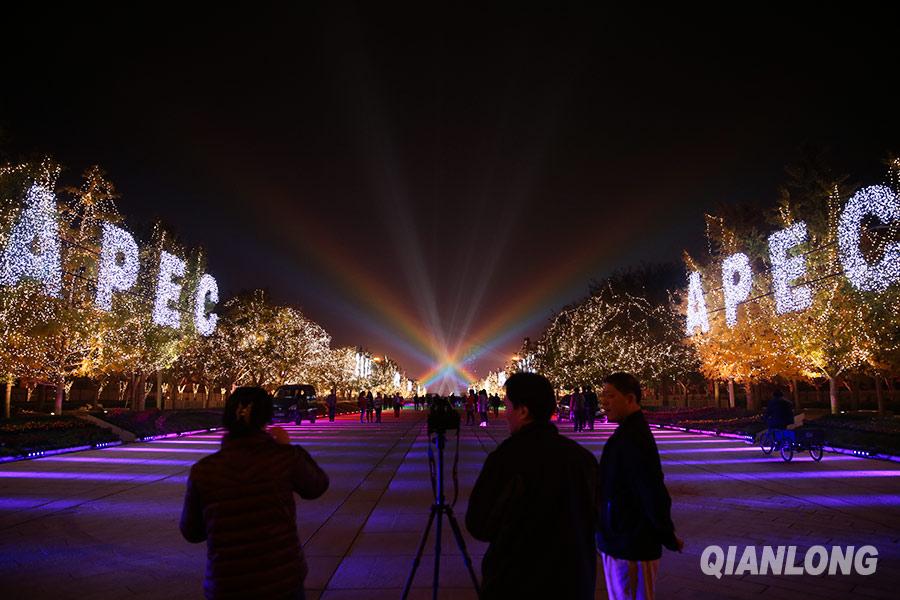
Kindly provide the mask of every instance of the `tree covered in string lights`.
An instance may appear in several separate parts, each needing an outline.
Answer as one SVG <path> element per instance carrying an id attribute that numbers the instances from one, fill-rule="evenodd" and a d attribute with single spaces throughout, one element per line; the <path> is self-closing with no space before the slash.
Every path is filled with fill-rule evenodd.
<path id="1" fill-rule="evenodd" d="M 838 384 L 850 385 L 850 379 L 858 374 L 896 372 L 896 354 L 898 346 L 897 277 L 877 270 L 898 239 L 898 222 L 891 212 L 897 205 L 895 193 L 886 187 L 849 185 L 846 177 L 834 176 L 817 156 L 791 168 L 776 207 L 761 224 L 755 215 L 730 214 L 707 218 L 709 253 L 702 261 L 686 256 L 687 268 L 704 283 L 705 304 L 709 311 L 708 324 L 695 320 L 688 310 L 688 333 L 700 356 L 703 371 L 708 377 L 728 379 L 747 384 L 781 376 L 793 382 L 803 378 L 818 386 L 820 381 L 828 381 L 832 412 L 838 412 Z M 864 218 L 864 207 L 877 206 L 883 201 L 885 225 Z"/>
<path id="2" fill-rule="evenodd" d="M 657 387 L 667 381 L 676 381 L 686 385 L 697 366 L 694 350 L 684 342 L 681 321 L 669 302 L 654 304 L 645 298 L 616 290 L 611 280 L 595 286 L 592 295 L 583 301 L 562 311 L 555 316 L 536 344 L 535 366 L 538 371 L 546 375 L 560 388 L 569 389 L 587 384 L 595 384 L 610 373 L 617 371 L 633 372 L 647 387 Z"/>
<path id="3" fill-rule="evenodd" d="M 139 246 L 117 208 L 118 192 L 99 166 L 87 169 L 79 186 L 56 189 L 61 166 L 49 158 L 0 168 L 0 375 L 6 384 L 5 416 L 9 416 L 11 390 L 16 380 L 38 381 L 57 386 L 56 412 L 60 413 L 63 396 L 77 377 L 88 377 L 98 382 L 97 400 L 106 386 L 117 383 L 120 400 L 130 391 L 130 405 L 141 410 L 147 393 L 155 387 L 158 407 L 166 407 L 160 391 L 168 387 L 174 408 L 174 395 L 189 385 L 194 396 L 202 385 L 208 406 L 212 389 L 226 390 L 236 385 L 262 385 L 271 388 L 283 383 L 313 383 L 320 389 L 350 385 L 401 393 L 409 381 L 395 362 L 386 357 L 378 367 L 361 375 L 356 368 L 356 348 L 330 348 L 331 338 L 323 328 L 295 308 L 274 305 L 264 292 L 258 290 L 232 298 L 216 309 L 219 299 L 217 282 L 206 271 L 206 257 L 201 250 L 188 251 L 171 232 L 155 225 L 146 243 Z M 219 323 L 214 310 L 223 313 Z"/>

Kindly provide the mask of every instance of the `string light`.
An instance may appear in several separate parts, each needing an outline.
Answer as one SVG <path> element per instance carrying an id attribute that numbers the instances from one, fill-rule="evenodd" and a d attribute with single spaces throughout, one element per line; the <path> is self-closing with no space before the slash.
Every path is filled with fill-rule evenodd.
<path id="1" fill-rule="evenodd" d="M 737 305 L 746 300 L 750 293 L 752 282 L 752 271 L 748 255 L 741 253 L 736 253 L 727 257 L 722 264 L 722 276 L 725 306 L 726 310 L 726 322 L 729 327 L 734 327 L 737 323 Z"/>
<path id="2" fill-rule="evenodd" d="M 43 283 L 45 294 L 59 299 L 62 285 L 61 248 L 54 193 L 38 183 L 30 187 L 26 195 L 24 208 L 18 221 L 13 225 L 0 267 L 0 284 L 10 286 L 17 284 L 23 278 L 35 279 Z"/>
<path id="3" fill-rule="evenodd" d="M 864 257 L 860 247 L 861 229 L 863 221 L 867 216 L 875 216 L 885 225 L 900 219 L 900 203 L 896 194 L 887 186 L 871 186 L 860 190 L 849 200 L 841 213 L 838 224 L 838 241 L 840 252 L 840 259 L 846 276 L 856 289 L 869 292 L 881 292 L 900 279 L 900 243 L 895 242 L 886 245 L 881 261 L 871 266 Z"/>
<path id="4" fill-rule="evenodd" d="M 207 313 L 207 303 L 215 305 L 219 300 L 219 295 L 217 282 L 214 277 L 208 274 L 204 274 L 201 278 L 198 284 L 195 296 L 194 324 L 197 331 L 204 336 L 209 336 L 214 333 L 219 316 L 215 313 Z"/>
<path id="5" fill-rule="evenodd" d="M 123 229 L 109 223 L 102 223 L 102 231 L 101 252 L 99 262 L 97 289 L 95 300 L 95 306 L 102 310 L 107 311 L 111 310 L 113 291 L 125 291 L 133 287 L 137 280 L 139 271 L 139 252 L 138 247 L 132 235 Z M 122 255 L 122 261 L 119 265 L 118 257 Z"/>
<path id="6" fill-rule="evenodd" d="M 697 271 L 693 271 L 689 275 L 688 297 L 687 301 L 686 328 L 688 336 L 693 335 L 695 329 L 699 327 L 702 333 L 707 333 L 710 329 L 706 304 L 701 281 L 701 274 Z"/>
<path id="7" fill-rule="evenodd" d="M 173 307 L 171 303 L 178 302 L 183 285 L 174 282 L 173 277 L 184 277 L 186 269 L 186 263 L 176 256 L 162 250 L 160 254 L 159 271 L 152 319 L 155 324 L 175 329 L 180 328 L 180 311 Z"/>
<path id="8" fill-rule="evenodd" d="M 768 238 L 770 259 L 772 263 L 772 281 L 777 313 L 800 312 L 810 307 L 812 303 L 812 293 L 810 287 L 804 285 L 791 287 L 791 282 L 805 276 L 807 272 L 805 258 L 801 256 L 789 256 L 789 250 L 807 241 L 807 227 L 805 222 L 798 222 L 787 228 L 773 234 Z"/>

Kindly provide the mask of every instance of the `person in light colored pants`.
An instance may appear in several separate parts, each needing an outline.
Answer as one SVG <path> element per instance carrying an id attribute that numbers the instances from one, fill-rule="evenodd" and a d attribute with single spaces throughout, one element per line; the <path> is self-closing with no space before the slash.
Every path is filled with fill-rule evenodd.
<path id="1" fill-rule="evenodd" d="M 655 586 L 660 560 L 639 561 L 618 559 L 600 552 L 609 600 L 652 600 L 655 596 Z"/>

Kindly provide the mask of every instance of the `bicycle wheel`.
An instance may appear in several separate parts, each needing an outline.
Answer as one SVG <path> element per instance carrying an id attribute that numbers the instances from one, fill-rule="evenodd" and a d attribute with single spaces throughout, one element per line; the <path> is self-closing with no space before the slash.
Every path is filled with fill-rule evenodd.
<path id="1" fill-rule="evenodd" d="M 812 459 L 817 462 L 821 461 L 823 457 L 824 451 L 822 446 L 811 446 L 809 449 L 809 453 Z"/>
<path id="2" fill-rule="evenodd" d="M 760 447 L 762 451 L 765 455 L 770 455 L 775 448 L 775 442 L 774 437 L 770 432 L 766 432 L 762 437 L 760 443 Z"/>
<path id="3" fill-rule="evenodd" d="M 792 460 L 794 453 L 793 445 L 789 444 L 790 443 L 786 443 L 781 446 L 780 453 L 782 458 L 785 462 L 789 462 Z"/>

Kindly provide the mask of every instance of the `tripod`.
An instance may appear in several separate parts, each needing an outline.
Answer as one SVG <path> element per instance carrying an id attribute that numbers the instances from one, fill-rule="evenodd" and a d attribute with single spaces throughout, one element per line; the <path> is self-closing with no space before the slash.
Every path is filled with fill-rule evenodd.
<path id="1" fill-rule="evenodd" d="M 439 584 L 443 516 L 446 515 L 477 595 L 480 597 L 480 587 L 458 523 L 453 513 L 452 506 L 445 501 L 443 485 L 443 461 L 446 436 L 444 431 L 438 430 L 435 434 L 433 440 L 429 440 L 428 456 L 431 464 L 435 464 L 434 449 L 437 448 L 436 473 L 432 473 L 432 483 L 435 499 L 431 507 L 430 515 L 418 548 L 411 571 L 405 584 L 401 598 L 405 600 L 408 596 L 418 567 L 433 523 L 437 520 L 436 530 L 434 567 L 432 587 L 432 600 L 437 600 Z"/>

